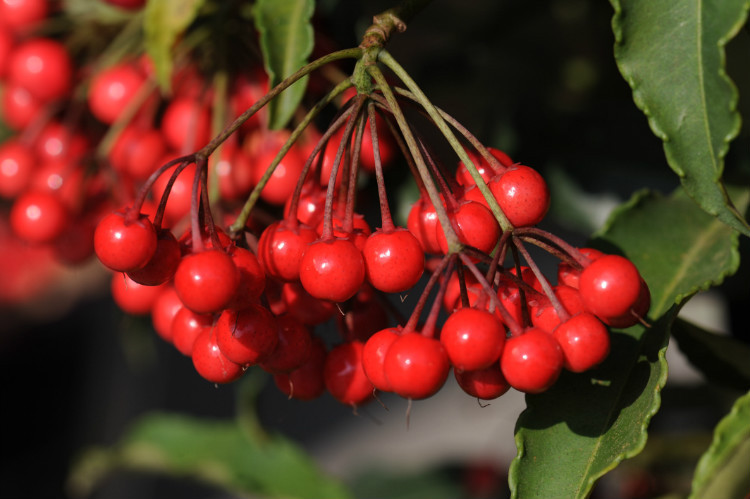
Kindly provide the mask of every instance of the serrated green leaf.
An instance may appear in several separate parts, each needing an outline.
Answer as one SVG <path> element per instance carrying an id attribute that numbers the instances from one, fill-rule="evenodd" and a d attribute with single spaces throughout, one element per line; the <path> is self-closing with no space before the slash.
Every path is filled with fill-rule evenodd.
<path id="1" fill-rule="evenodd" d="M 746 393 L 736 401 L 731 411 L 716 427 L 712 444 L 699 461 L 693 481 L 690 499 L 711 499 L 715 498 L 730 499 L 745 499 L 750 488 L 750 438 L 750 393 Z"/>
<path id="2" fill-rule="evenodd" d="M 253 10 L 256 28 L 260 34 L 260 42 L 266 71 L 269 76 L 271 88 L 279 83 L 286 77 L 292 74 L 305 64 L 313 48 L 314 40 L 311 19 L 315 5 L 314 0 L 258 0 Z M 297 108 L 306 89 L 307 78 L 306 76 L 286 90 L 278 97 L 269 103 L 269 129 L 279 129 L 285 126 Z"/>
<path id="3" fill-rule="evenodd" d="M 610 0 L 615 12 L 612 22 L 615 38 L 615 57 L 621 73 L 632 89 L 634 101 L 647 117 L 652 131 L 664 141 L 664 148 L 668 164 L 679 176 L 684 188 L 701 208 L 746 235 L 750 235 L 750 226 L 733 204 L 722 183 L 725 156 L 729 148 L 729 143 L 740 131 L 740 116 L 737 110 L 738 94 L 725 69 L 724 46 L 734 37 L 745 22 L 750 4 L 747 0 Z"/>
<path id="4" fill-rule="evenodd" d="M 75 467 L 71 475 L 71 486 L 84 494 L 109 472 L 118 469 L 163 473 L 171 476 L 198 479 L 239 494 L 258 494 L 267 497 L 300 498 L 346 498 L 350 495 L 341 484 L 323 475 L 306 454 L 289 441 L 281 437 L 267 436 L 263 438 L 242 431 L 234 421 L 202 420 L 180 415 L 155 413 L 141 418 L 114 449 L 92 449 L 86 452 Z"/>
<path id="5" fill-rule="evenodd" d="M 144 22 L 145 48 L 148 55 L 152 59 L 159 84 L 165 93 L 170 90 L 174 56 L 173 51 L 175 43 L 196 18 L 206 0 L 159 0 L 147 2 L 144 12 Z"/>
<path id="6" fill-rule="evenodd" d="M 680 190 L 669 197 L 643 191 L 618 209 L 593 244 L 608 251 L 621 251 L 637 265 L 652 292 L 652 305 L 649 315 L 656 322 L 649 328 L 637 326 L 612 334 L 611 355 L 598 369 L 582 374 L 564 373 L 555 385 L 545 393 L 526 396 L 527 407 L 518 420 L 516 434 L 518 453 L 511 466 L 509 480 L 514 498 L 583 498 L 588 496 L 597 480 L 623 460 L 638 454 L 645 446 L 649 421 L 659 408 L 661 391 L 666 380 L 667 366 L 664 358 L 671 325 L 682 303 L 696 291 L 719 283 L 738 268 L 738 233 L 700 209 Z"/>
<path id="7" fill-rule="evenodd" d="M 672 337 L 677 340 L 680 349 L 693 366 L 700 370 L 707 380 L 720 385 L 745 391 L 750 389 L 750 346 L 731 337 L 712 333 L 684 320 L 676 320 L 672 330 Z"/>

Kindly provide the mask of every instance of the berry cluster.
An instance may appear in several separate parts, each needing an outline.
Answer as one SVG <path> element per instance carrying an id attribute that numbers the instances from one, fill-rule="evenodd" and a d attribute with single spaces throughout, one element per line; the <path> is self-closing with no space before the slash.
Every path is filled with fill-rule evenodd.
<path id="1" fill-rule="evenodd" d="M 269 131 L 265 105 L 301 77 L 326 64 L 315 61 L 270 90 L 258 64 L 244 66 L 222 84 L 189 59 L 177 68 L 169 97 L 159 93 L 152 63 L 145 55 L 127 57 L 100 69 L 79 62 L 60 41 L 26 34 L 49 13 L 18 24 L 0 10 L 0 75 L 5 85 L 1 115 L 17 133 L 0 146 L 0 196 L 13 201 L 9 217 L 15 233 L 30 244 L 58 247 L 61 261 L 78 264 L 94 253 L 112 273 L 111 289 L 115 302 L 129 314 L 150 314 L 157 334 L 191 359 L 199 375 L 216 384 L 235 381 L 252 365 L 270 372 L 280 390 L 293 398 L 312 399 L 326 391 L 346 405 L 367 403 L 378 390 L 417 400 L 433 395 L 443 386 L 452 368 L 465 393 L 484 400 L 498 397 L 511 388 L 534 394 L 550 388 L 563 369 L 581 373 L 603 362 L 610 350 L 609 327 L 627 327 L 644 320 L 650 304 L 648 286 L 627 258 L 572 246 L 538 227 L 550 207 L 549 188 L 539 172 L 480 142 L 448 114 L 434 107 L 380 44 L 381 27 L 368 32 L 361 47 L 332 54 L 358 59 L 352 77 L 342 79 L 287 130 Z M 410 210 L 406 228 L 393 223 L 384 170 L 401 156 L 422 193 Z M 407 108 L 420 114 L 446 138 L 460 160 L 441 161 L 421 129 L 404 115 Z M 554 286 L 543 274 L 528 251 L 531 244 L 560 259 Z M 373 208 L 361 202 L 374 177 L 381 223 L 374 231 L 364 218 Z M 393 293 L 420 296 L 408 318 L 402 318 L 388 300 Z M 339 339 L 323 338 L 315 328 L 335 320 Z M 406 87 L 390 85 L 379 65 L 387 66 Z M 329 124 L 320 128 L 320 112 L 334 106 Z M 110 3 L 135 10 L 143 4 L 119 0 Z"/>

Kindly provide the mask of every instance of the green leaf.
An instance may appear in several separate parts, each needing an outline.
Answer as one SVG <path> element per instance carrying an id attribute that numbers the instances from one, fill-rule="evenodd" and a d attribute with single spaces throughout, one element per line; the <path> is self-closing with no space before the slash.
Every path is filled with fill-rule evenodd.
<path id="1" fill-rule="evenodd" d="M 750 463 L 750 393 L 746 393 L 736 401 L 731 411 L 716 427 L 712 444 L 699 461 L 693 481 L 690 499 L 705 499 L 720 498 L 724 499 L 745 498 L 750 487 L 750 472 L 748 472 L 748 463 Z"/>
<path id="2" fill-rule="evenodd" d="M 111 449 L 90 449 L 82 457 L 73 469 L 70 480 L 71 487 L 82 495 L 88 496 L 91 489 L 108 473 L 116 469 L 163 473 L 174 477 L 199 479 L 239 494 L 257 494 L 269 497 L 298 498 L 349 498 L 347 490 L 337 482 L 322 475 L 307 455 L 292 443 L 282 437 L 251 434 L 242 431 L 234 421 L 202 420 L 179 415 L 155 413 L 141 418 L 117 446 Z"/>
<path id="3" fill-rule="evenodd" d="M 750 235 L 750 226 L 732 203 L 721 180 L 729 142 L 738 135 L 740 127 L 740 116 L 737 110 L 738 94 L 725 69 L 724 48 L 745 23 L 750 3 L 746 0 L 610 0 L 615 10 L 612 25 L 615 36 L 615 57 L 621 73 L 632 89 L 634 101 L 647 117 L 652 130 L 664 143 L 665 154 L 670 167 L 678 174 L 685 189 L 701 208 L 746 235 Z"/>
<path id="4" fill-rule="evenodd" d="M 169 92 L 174 59 L 173 50 L 176 42 L 196 18 L 206 0 L 153 0 L 147 2 L 145 9 L 144 30 L 146 51 L 151 58 L 154 64 L 158 82 L 164 92 Z"/>
<path id="5" fill-rule="evenodd" d="M 702 372 L 708 381 L 724 386 L 745 391 L 750 389 L 750 346 L 731 337 L 712 333 L 683 320 L 676 320 L 672 330 L 672 337 L 676 339 L 680 349 L 691 363 Z"/>
<path id="6" fill-rule="evenodd" d="M 266 71 L 270 80 L 270 87 L 273 87 L 292 74 L 306 63 L 313 48 L 314 40 L 311 19 L 315 5 L 314 0 L 258 0 L 253 10 L 256 27 L 260 34 L 260 41 Z M 307 77 L 304 77 L 285 91 L 278 97 L 269 103 L 269 129 L 279 129 L 285 126 L 297 108 L 306 89 Z"/>
<path id="7" fill-rule="evenodd" d="M 645 445 L 649 421 L 659 408 L 661 391 L 666 380 L 667 366 L 664 358 L 671 326 L 682 303 L 697 291 L 719 283 L 728 275 L 736 271 L 739 264 L 737 232 L 700 209 L 679 189 L 674 195 L 667 197 L 654 193 L 642 192 L 615 211 L 604 229 L 597 235 L 594 245 L 608 251 L 621 251 L 637 265 L 652 292 L 652 306 L 649 314 L 654 320 L 652 327 L 637 326 L 612 333 L 611 355 L 600 367 L 590 372 L 578 374 L 564 373 L 555 385 L 545 393 L 526 396 L 527 408 L 518 419 L 516 430 L 518 454 L 511 465 L 509 479 L 514 498 L 583 498 L 588 496 L 597 480 L 623 460 L 639 453 Z M 742 199 L 746 204 L 748 196 L 746 192 Z"/>

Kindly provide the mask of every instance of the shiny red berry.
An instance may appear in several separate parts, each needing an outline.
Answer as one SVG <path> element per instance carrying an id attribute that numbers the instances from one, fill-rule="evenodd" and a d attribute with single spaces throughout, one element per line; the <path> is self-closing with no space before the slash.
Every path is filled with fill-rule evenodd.
<path id="1" fill-rule="evenodd" d="M 216 327 L 217 342 L 224 355 L 234 362 L 244 365 L 253 365 L 262 362 L 272 354 L 278 343 L 278 327 L 275 319 L 269 310 L 259 304 L 249 306 L 241 310 L 224 310 L 219 317 Z"/>
<path id="2" fill-rule="evenodd" d="M 359 341 L 341 343 L 329 351 L 325 361 L 323 373 L 326 388 L 336 400 L 344 404 L 355 406 L 367 402 L 372 396 L 374 388 L 362 368 L 362 352 L 365 345 Z"/>
<path id="3" fill-rule="evenodd" d="M 193 348 L 191 356 L 193 361 L 194 366 L 199 375 L 208 381 L 217 384 L 223 384 L 235 381 L 241 377 L 244 373 L 244 367 L 231 361 L 223 354 L 218 345 L 216 339 L 216 334 L 212 328 L 204 328 L 196 338 L 193 344 Z"/>
<path id="4" fill-rule="evenodd" d="M 365 266 L 361 251 L 350 240 L 338 238 L 327 240 L 320 240 L 308 245 L 303 255 L 300 265 L 300 280 L 306 291 L 316 298 L 338 302 L 343 302 L 355 295 L 364 282 L 365 274 Z"/>
<path id="5" fill-rule="evenodd" d="M 111 213 L 103 218 L 97 226 L 94 236 L 94 248 L 97 256 L 104 265 L 113 270 L 121 272 L 128 272 L 139 269 L 145 266 L 153 256 L 157 247 L 157 234 L 152 224 L 144 214 L 133 218 L 123 210 Z"/>
<path id="6" fill-rule="evenodd" d="M 400 328 L 390 327 L 381 330 L 373 334 L 366 342 L 362 354 L 362 363 L 364 371 L 371 383 L 379 390 L 388 392 L 392 390 L 391 385 L 385 374 L 384 367 L 385 356 L 392 343 L 399 338 L 401 332 Z"/>
<path id="7" fill-rule="evenodd" d="M 601 363 L 608 355 L 610 348 L 610 339 L 609 332 L 604 324 L 592 314 L 583 312 L 562 323 L 554 330 L 553 335 L 561 347 L 564 359 L 564 368 L 574 372 L 583 372 Z"/>
<path id="8" fill-rule="evenodd" d="M 600 318 L 612 318 L 622 316 L 629 312 L 638 300 L 641 292 L 641 277 L 635 265 L 627 258 L 617 255 L 605 255 L 595 260 L 581 272 L 579 283 L 580 295 L 587 310 Z"/>
<path id="9" fill-rule="evenodd" d="M 413 287 L 420 279 L 424 270 L 424 253 L 418 240 L 406 228 L 397 228 L 393 230 L 378 230 L 368 237 L 362 252 L 364 259 L 367 280 L 371 283 L 374 288 L 386 293 L 400 293 Z"/>
<path id="10" fill-rule="evenodd" d="M 451 362 L 455 369 L 471 371 L 485 368 L 499 360 L 505 343 L 505 329 L 495 315 L 487 311 L 473 308 L 461 308 L 450 315 L 444 324 L 440 334 L 440 339 Z"/>
<path id="11" fill-rule="evenodd" d="M 509 390 L 510 385 L 503 375 L 499 363 L 495 363 L 483 369 L 471 371 L 464 371 L 454 370 L 456 380 L 463 391 L 472 396 L 481 399 L 488 400 L 498 398 Z"/>
<path id="12" fill-rule="evenodd" d="M 422 399 L 432 396 L 442 387 L 446 380 L 450 369 L 450 361 L 440 341 L 415 332 L 410 332 L 402 335 L 390 344 L 384 360 L 384 372 L 392 391 L 405 398 L 416 399 Z"/>
<path id="13" fill-rule="evenodd" d="M 541 175 L 536 170 L 524 165 L 515 165 L 490 181 L 489 186 L 501 209 L 514 227 L 523 227 L 536 225 L 543 219 L 549 208 L 550 202 L 550 194 L 546 183 Z"/>
<path id="14" fill-rule="evenodd" d="M 186 307 L 198 313 L 214 313 L 226 308 L 234 297 L 239 284 L 239 273 L 230 256 L 222 250 L 216 249 L 212 249 L 184 256 L 180 262 L 174 276 L 174 286 L 181 300 Z"/>
<path id="15" fill-rule="evenodd" d="M 510 385 L 517 390 L 528 393 L 540 393 L 552 386 L 558 378 L 563 366 L 563 355 L 561 347 L 553 336 L 539 329 L 531 327 L 525 330 L 521 335 L 512 337 L 507 340 L 501 357 L 500 364 L 503 374 Z"/>

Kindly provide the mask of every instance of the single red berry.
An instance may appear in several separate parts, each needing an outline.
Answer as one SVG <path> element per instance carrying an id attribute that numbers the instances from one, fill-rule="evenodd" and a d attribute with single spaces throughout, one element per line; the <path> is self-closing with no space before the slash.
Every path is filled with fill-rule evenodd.
<path id="1" fill-rule="evenodd" d="M 595 260 L 581 272 L 579 284 L 580 295 L 587 310 L 600 318 L 612 318 L 622 316 L 629 312 L 638 300 L 641 290 L 641 277 L 635 265 L 627 258 L 617 255 L 605 255 Z"/>
<path id="2" fill-rule="evenodd" d="M 549 333 L 550 333 L 560 324 L 561 320 L 557 312 L 549 299 L 544 295 L 538 295 L 527 299 L 530 306 L 530 314 L 533 325 Z M 574 315 L 584 311 L 585 307 L 577 289 L 563 285 L 559 285 L 552 288 L 559 302 L 569 315 Z"/>
<path id="3" fill-rule="evenodd" d="M 37 99 L 46 102 L 65 97 L 71 89 L 73 73 L 73 64 L 64 45 L 58 41 L 48 38 L 34 38 L 25 41 L 16 46 L 11 55 L 8 68 L 8 80 L 13 83 L 25 87 Z"/>
<path id="4" fill-rule="evenodd" d="M 260 194 L 262 200 L 277 206 L 283 206 L 293 193 L 305 162 L 298 147 L 292 146 L 276 166 Z M 281 147 L 288 134 L 284 133 L 266 139 L 267 143 L 250 144 L 245 150 L 255 159 L 255 166 L 253 170 L 253 184 L 257 185 L 270 166 Z M 262 135 L 267 136 L 269 132 L 265 130 Z"/>
<path id="5" fill-rule="evenodd" d="M 609 332 L 604 324 L 593 314 L 583 312 L 562 323 L 552 333 L 562 349 L 564 360 L 564 368 L 574 372 L 582 372 L 588 370 L 601 363 L 608 355 L 610 348 L 610 339 Z"/>
<path id="6" fill-rule="evenodd" d="M 318 238 L 317 233 L 311 228 L 300 223 L 295 227 L 290 227 L 286 221 L 282 220 L 269 225 L 262 233 L 258 245 L 258 257 L 265 271 L 274 278 L 291 282 L 299 279 L 300 261 L 307 246 Z"/>
<path id="7" fill-rule="evenodd" d="M 286 314 L 276 317 L 278 329 L 278 342 L 273 352 L 261 363 L 261 367 L 266 371 L 273 374 L 290 372 L 300 367 L 308 360 L 313 340 L 309 329 L 291 315 Z"/>
<path id="8" fill-rule="evenodd" d="M 410 332 L 402 335 L 391 343 L 385 356 L 383 370 L 393 392 L 405 398 L 416 399 L 422 399 L 432 396 L 442 387 L 446 380 L 450 369 L 450 361 L 440 341 L 415 332 Z"/>
<path id="9" fill-rule="evenodd" d="M 326 348 L 322 340 L 314 336 L 308 360 L 300 367 L 287 374 L 274 374 L 274 381 L 279 390 L 290 398 L 302 400 L 312 400 L 322 395 L 325 390 L 325 385 L 323 371 L 326 355 Z"/>
<path id="10" fill-rule="evenodd" d="M 384 370 L 384 363 L 386 354 L 391 345 L 401 335 L 401 328 L 391 327 L 380 330 L 375 333 L 366 341 L 362 354 L 362 363 L 364 371 L 370 381 L 378 390 L 388 392 L 392 391 L 391 385 L 386 376 Z"/>
<path id="11" fill-rule="evenodd" d="M 503 375 L 499 363 L 495 363 L 483 369 L 471 371 L 463 371 L 455 370 L 454 373 L 456 380 L 463 391 L 472 396 L 481 399 L 488 400 L 500 397 L 509 390 L 510 385 Z"/>
<path id="12" fill-rule="evenodd" d="M 123 209 L 109 214 L 102 219 L 97 226 L 94 236 L 94 248 L 98 258 L 106 267 L 119 272 L 129 272 L 144 267 L 155 253 L 157 245 L 157 236 L 154 227 L 145 215 L 133 217 Z"/>
<path id="13" fill-rule="evenodd" d="M 229 306 L 231 308 L 240 309 L 258 302 L 262 294 L 265 287 L 265 274 L 256 256 L 250 250 L 232 245 L 227 250 L 239 272 L 239 283 L 236 294 Z"/>
<path id="14" fill-rule="evenodd" d="M 200 313 L 216 313 L 227 307 L 236 293 L 239 283 L 239 273 L 230 256 L 222 250 L 210 249 L 205 251 L 184 256 L 181 260 L 174 276 L 174 286 L 184 305 L 194 311 Z"/>
<path id="15" fill-rule="evenodd" d="M 478 152 L 471 150 L 467 150 L 467 154 L 479 172 L 485 183 L 488 183 L 493 177 L 501 172 L 493 169 L 489 162 L 482 157 Z M 456 179 L 459 184 L 468 188 L 476 184 L 463 161 L 460 161 L 456 172 Z M 504 167 L 510 167 L 513 163 L 512 159 L 504 152 L 495 148 L 489 147 L 488 150 L 500 163 Z"/>
<path id="16" fill-rule="evenodd" d="M 128 272 L 128 276 L 134 281 L 147 286 L 155 286 L 167 282 L 173 277 L 180 262 L 181 257 L 180 244 L 170 230 L 161 228 L 157 232 L 157 241 L 156 248 L 153 255 L 144 266 L 139 269 Z"/>
<path id="17" fill-rule="evenodd" d="M 111 124 L 122 114 L 145 82 L 146 78 L 135 64 L 126 62 L 111 66 L 101 71 L 93 77 L 89 88 L 88 99 L 89 108 L 94 116 L 104 123 Z"/>
<path id="18" fill-rule="evenodd" d="M 124 311 L 130 314 L 137 315 L 146 315 L 150 313 L 156 301 L 162 290 L 162 286 L 145 286 L 134 281 L 125 274 L 120 273 L 116 273 L 112 276 L 110 289 L 115 303 Z"/>
<path id="19" fill-rule="evenodd" d="M 473 308 L 461 308 L 450 315 L 444 324 L 440 334 L 440 339 L 451 362 L 455 369 L 470 371 L 483 369 L 498 361 L 502 352 L 505 341 L 505 329 L 495 315 L 487 311 Z"/>
<path id="20" fill-rule="evenodd" d="M 406 228 L 397 228 L 393 230 L 378 230 L 368 237 L 362 253 L 364 260 L 367 280 L 371 283 L 374 288 L 387 293 L 400 293 L 413 287 L 420 279 L 424 270 L 424 253 L 418 240 Z"/>
<path id="21" fill-rule="evenodd" d="M 172 343 L 172 323 L 177 313 L 184 307 L 172 285 L 168 285 L 161 290 L 152 307 L 151 314 L 152 324 L 154 329 L 161 338 L 168 342 Z"/>
<path id="22" fill-rule="evenodd" d="M 28 127 L 42 111 L 44 104 L 30 93 L 24 86 L 9 82 L 3 87 L 2 98 L 2 114 L 4 122 L 11 128 L 15 130 L 20 131 Z"/>
<path id="23" fill-rule="evenodd" d="M 193 348 L 196 338 L 202 333 L 204 329 L 211 329 L 214 322 L 214 314 L 198 314 L 184 307 L 180 307 L 173 319 L 171 325 L 171 339 L 173 344 L 179 352 L 186 356 L 192 356 Z"/>
<path id="24" fill-rule="evenodd" d="M 336 400 L 344 404 L 355 406 L 367 402 L 372 396 L 374 387 L 366 375 L 362 367 L 362 351 L 365 345 L 359 341 L 353 341 L 340 344 L 329 351 L 325 361 L 323 373 L 326 388 Z"/>
<path id="25" fill-rule="evenodd" d="M 223 354 L 218 345 L 216 339 L 216 335 L 213 328 L 204 328 L 196 338 L 193 344 L 192 358 L 194 366 L 199 375 L 211 382 L 217 384 L 223 384 L 235 381 L 241 377 L 244 373 L 244 367 L 231 361 Z"/>
<path id="26" fill-rule="evenodd" d="M 536 225 L 543 219 L 549 209 L 550 201 L 550 194 L 546 183 L 541 175 L 534 169 L 524 165 L 515 165 L 490 181 L 489 186 L 501 209 L 514 227 L 523 227 Z"/>
<path id="27" fill-rule="evenodd" d="M 412 205 L 407 222 L 407 227 L 411 233 L 415 236 L 422 246 L 424 252 L 432 254 L 437 254 L 441 253 L 441 249 L 437 234 L 439 223 L 436 210 L 434 206 L 429 199 L 423 196 Z"/>
<path id="28" fill-rule="evenodd" d="M 262 362 L 272 354 L 278 343 L 278 327 L 276 321 L 270 311 L 261 305 L 253 304 L 241 310 L 223 310 L 215 326 L 218 345 L 226 357 L 234 362 L 244 365 L 254 365 Z"/>
<path id="29" fill-rule="evenodd" d="M 352 242 L 346 239 L 335 238 L 328 240 L 320 240 L 308 245 L 303 255 L 300 265 L 300 280 L 306 291 L 316 298 L 338 302 L 343 302 L 354 296 L 364 282 L 365 274 L 365 267 L 362 254 Z"/>
<path id="30" fill-rule="evenodd" d="M 131 137 L 127 144 L 127 149 L 123 151 L 122 166 L 124 172 L 136 181 L 144 181 L 162 164 L 161 162 L 165 156 L 169 154 L 163 136 L 160 131 L 150 128 L 139 130 L 135 136 Z"/>
<path id="31" fill-rule="evenodd" d="M 190 210 L 192 186 L 194 177 L 196 173 L 196 166 L 192 163 L 179 173 L 172 186 L 169 194 L 164 213 L 165 226 L 172 227 L 188 214 Z M 155 181 L 152 188 L 152 193 L 157 203 L 161 198 L 167 186 L 173 170 L 169 170 L 169 172 L 162 175 Z M 164 159 L 169 160 L 174 159 L 174 156 Z"/>
<path id="32" fill-rule="evenodd" d="M 161 127 L 166 143 L 173 149 L 178 151 L 195 150 L 205 145 L 210 137 L 210 110 L 201 104 L 200 100 L 181 97 L 170 100 L 162 118 Z"/>
<path id="33" fill-rule="evenodd" d="M 0 2 L 0 23 L 9 29 L 16 33 L 26 33 L 36 28 L 39 24 L 45 20 L 49 13 L 50 2 L 47 0 L 5 0 Z"/>
<path id="34" fill-rule="evenodd" d="M 0 145 L 0 196 L 8 199 L 12 199 L 18 196 L 26 189 L 30 182 L 36 165 L 36 160 L 31 150 L 25 146 L 17 139 L 11 138 Z"/>
<path id="35" fill-rule="evenodd" d="M 460 203 L 453 212 L 449 212 L 448 215 L 459 239 L 462 243 L 473 247 L 487 254 L 491 253 L 501 236 L 501 230 L 491 211 L 480 203 L 469 201 Z M 437 237 L 442 253 L 447 254 L 449 248 L 442 226 L 438 225 L 436 231 Z"/>
<path id="36" fill-rule="evenodd" d="M 50 243 L 64 232 L 69 222 L 69 216 L 68 211 L 58 197 L 51 193 L 32 191 L 28 191 L 16 198 L 11 209 L 10 216 L 11 227 L 16 235 L 23 240 L 33 243 Z"/>
<path id="37" fill-rule="evenodd" d="M 561 347 L 553 336 L 539 329 L 531 327 L 526 329 L 521 335 L 512 337 L 507 340 L 500 360 L 500 364 L 503 374 L 510 385 L 517 390 L 528 393 L 540 393 L 552 386 L 558 378 L 563 366 L 563 355 Z"/>
<path id="38" fill-rule="evenodd" d="M 634 305 L 623 315 L 616 317 L 609 317 L 601 318 L 604 323 L 613 328 L 621 329 L 630 327 L 643 321 L 649 311 L 651 303 L 651 297 L 649 288 L 645 281 L 641 277 L 639 295 Z"/>

